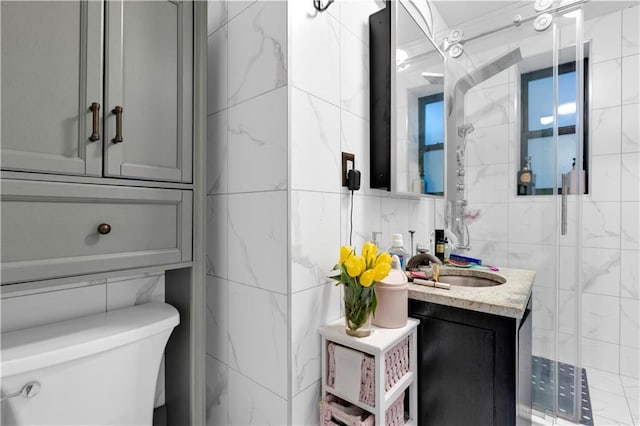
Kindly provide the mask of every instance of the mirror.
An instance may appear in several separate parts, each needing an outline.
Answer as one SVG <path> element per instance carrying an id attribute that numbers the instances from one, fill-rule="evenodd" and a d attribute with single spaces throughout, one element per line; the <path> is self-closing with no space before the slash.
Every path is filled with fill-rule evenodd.
<path id="1" fill-rule="evenodd" d="M 426 26 L 412 3 L 400 1 L 396 3 L 396 19 L 392 19 L 392 34 L 395 34 L 395 57 L 392 61 L 392 106 L 391 126 L 392 138 L 391 185 L 394 192 L 424 194 L 444 196 L 445 158 L 444 152 L 445 134 L 444 109 L 444 56 L 426 32 Z M 395 33 L 393 30 L 395 20 Z"/>
<path id="2" fill-rule="evenodd" d="M 369 19 L 370 53 L 370 153 L 371 187 L 385 189 L 397 193 L 425 194 L 443 196 L 445 191 L 445 154 L 444 81 L 444 55 L 428 34 L 429 26 L 416 4 L 411 0 L 388 1 L 385 8 L 371 15 Z"/>

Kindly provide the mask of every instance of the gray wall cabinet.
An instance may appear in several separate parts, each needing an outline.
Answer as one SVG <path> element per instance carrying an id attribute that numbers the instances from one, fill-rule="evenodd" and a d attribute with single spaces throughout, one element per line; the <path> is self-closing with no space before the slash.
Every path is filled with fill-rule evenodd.
<path id="1" fill-rule="evenodd" d="M 9 170 L 182 182 L 192 182 L 192 145 L 193 3 L 189 1 L 97 1 L 46 1 L 38 2 L 2 1 L 2 10 L 2 169 Z M 93 104 L 101 107 L 94 112 Z"/>

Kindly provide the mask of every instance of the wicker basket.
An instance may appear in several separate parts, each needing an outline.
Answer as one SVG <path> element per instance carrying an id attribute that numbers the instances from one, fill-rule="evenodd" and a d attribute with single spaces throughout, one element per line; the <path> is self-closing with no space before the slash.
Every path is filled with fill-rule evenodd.
<path id="1" fill-rule="evenodd" d="M 327 384 L 331 387 L 335 387 L 336 377 L 337 372 L 344 371 L 349 372 L 344 374 L 355 374 L 359 376 L 354 379 L 360 381 L 359 397 L 358 400 L 375 408 L 375 360 L 373 356 L 361 352 L 361 357 L 360 372 L 354 372 L 337 364 L 336 357 L 336 349 L 345 350 L 351 349 L 341 347 L 333 342 L 329 342 L 327 346 L 328 358 L 328 370 Z M 408 336 L 386 353 L 385 360 L 385 391 L 389 391 L 402 377 L 408 373 L 410 368 L 409 361 L 409 350 L 410 336 Z"/>
<path id="2" fill-rule="evenodd" d="M 339 398 L 331 394 L 327 394 L 320 402 L 320 426 L 327 426 L 341 425 L 354 426 L 372 426 L 376 423 L 374 415 Z M 404 393 L 402 393 L 392 405 L 385 411 L 385 426 L 399 426 L 404 425 Z"/>

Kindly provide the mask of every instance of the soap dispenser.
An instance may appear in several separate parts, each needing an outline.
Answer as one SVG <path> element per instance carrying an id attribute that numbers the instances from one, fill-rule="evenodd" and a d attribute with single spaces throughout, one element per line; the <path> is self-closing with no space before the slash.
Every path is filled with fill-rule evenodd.
<path id="1" fill-rule="evenodd" d="M 390 273 L 382 280 L 375 283 L 374 288 L 377 300 L 377 307 L 372 320 L 372 324 L 378 327 L 389 328 L 400 328 L 406 326 L 408 315 L 408 278 L 401 268 L 399 257 L 393 254 Z"/>

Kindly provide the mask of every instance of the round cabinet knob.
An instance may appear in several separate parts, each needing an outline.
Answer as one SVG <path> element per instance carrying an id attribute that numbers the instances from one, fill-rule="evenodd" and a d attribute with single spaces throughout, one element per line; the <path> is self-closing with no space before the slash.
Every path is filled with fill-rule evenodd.
<path id="1" fill-rule="evenodd" d="M 97 229 L 98 233 L 102 235 L 106 235 L 110 233 L 111 231 L 111 227 L 109 224 L 103 223 L 99 225 Z"/>

